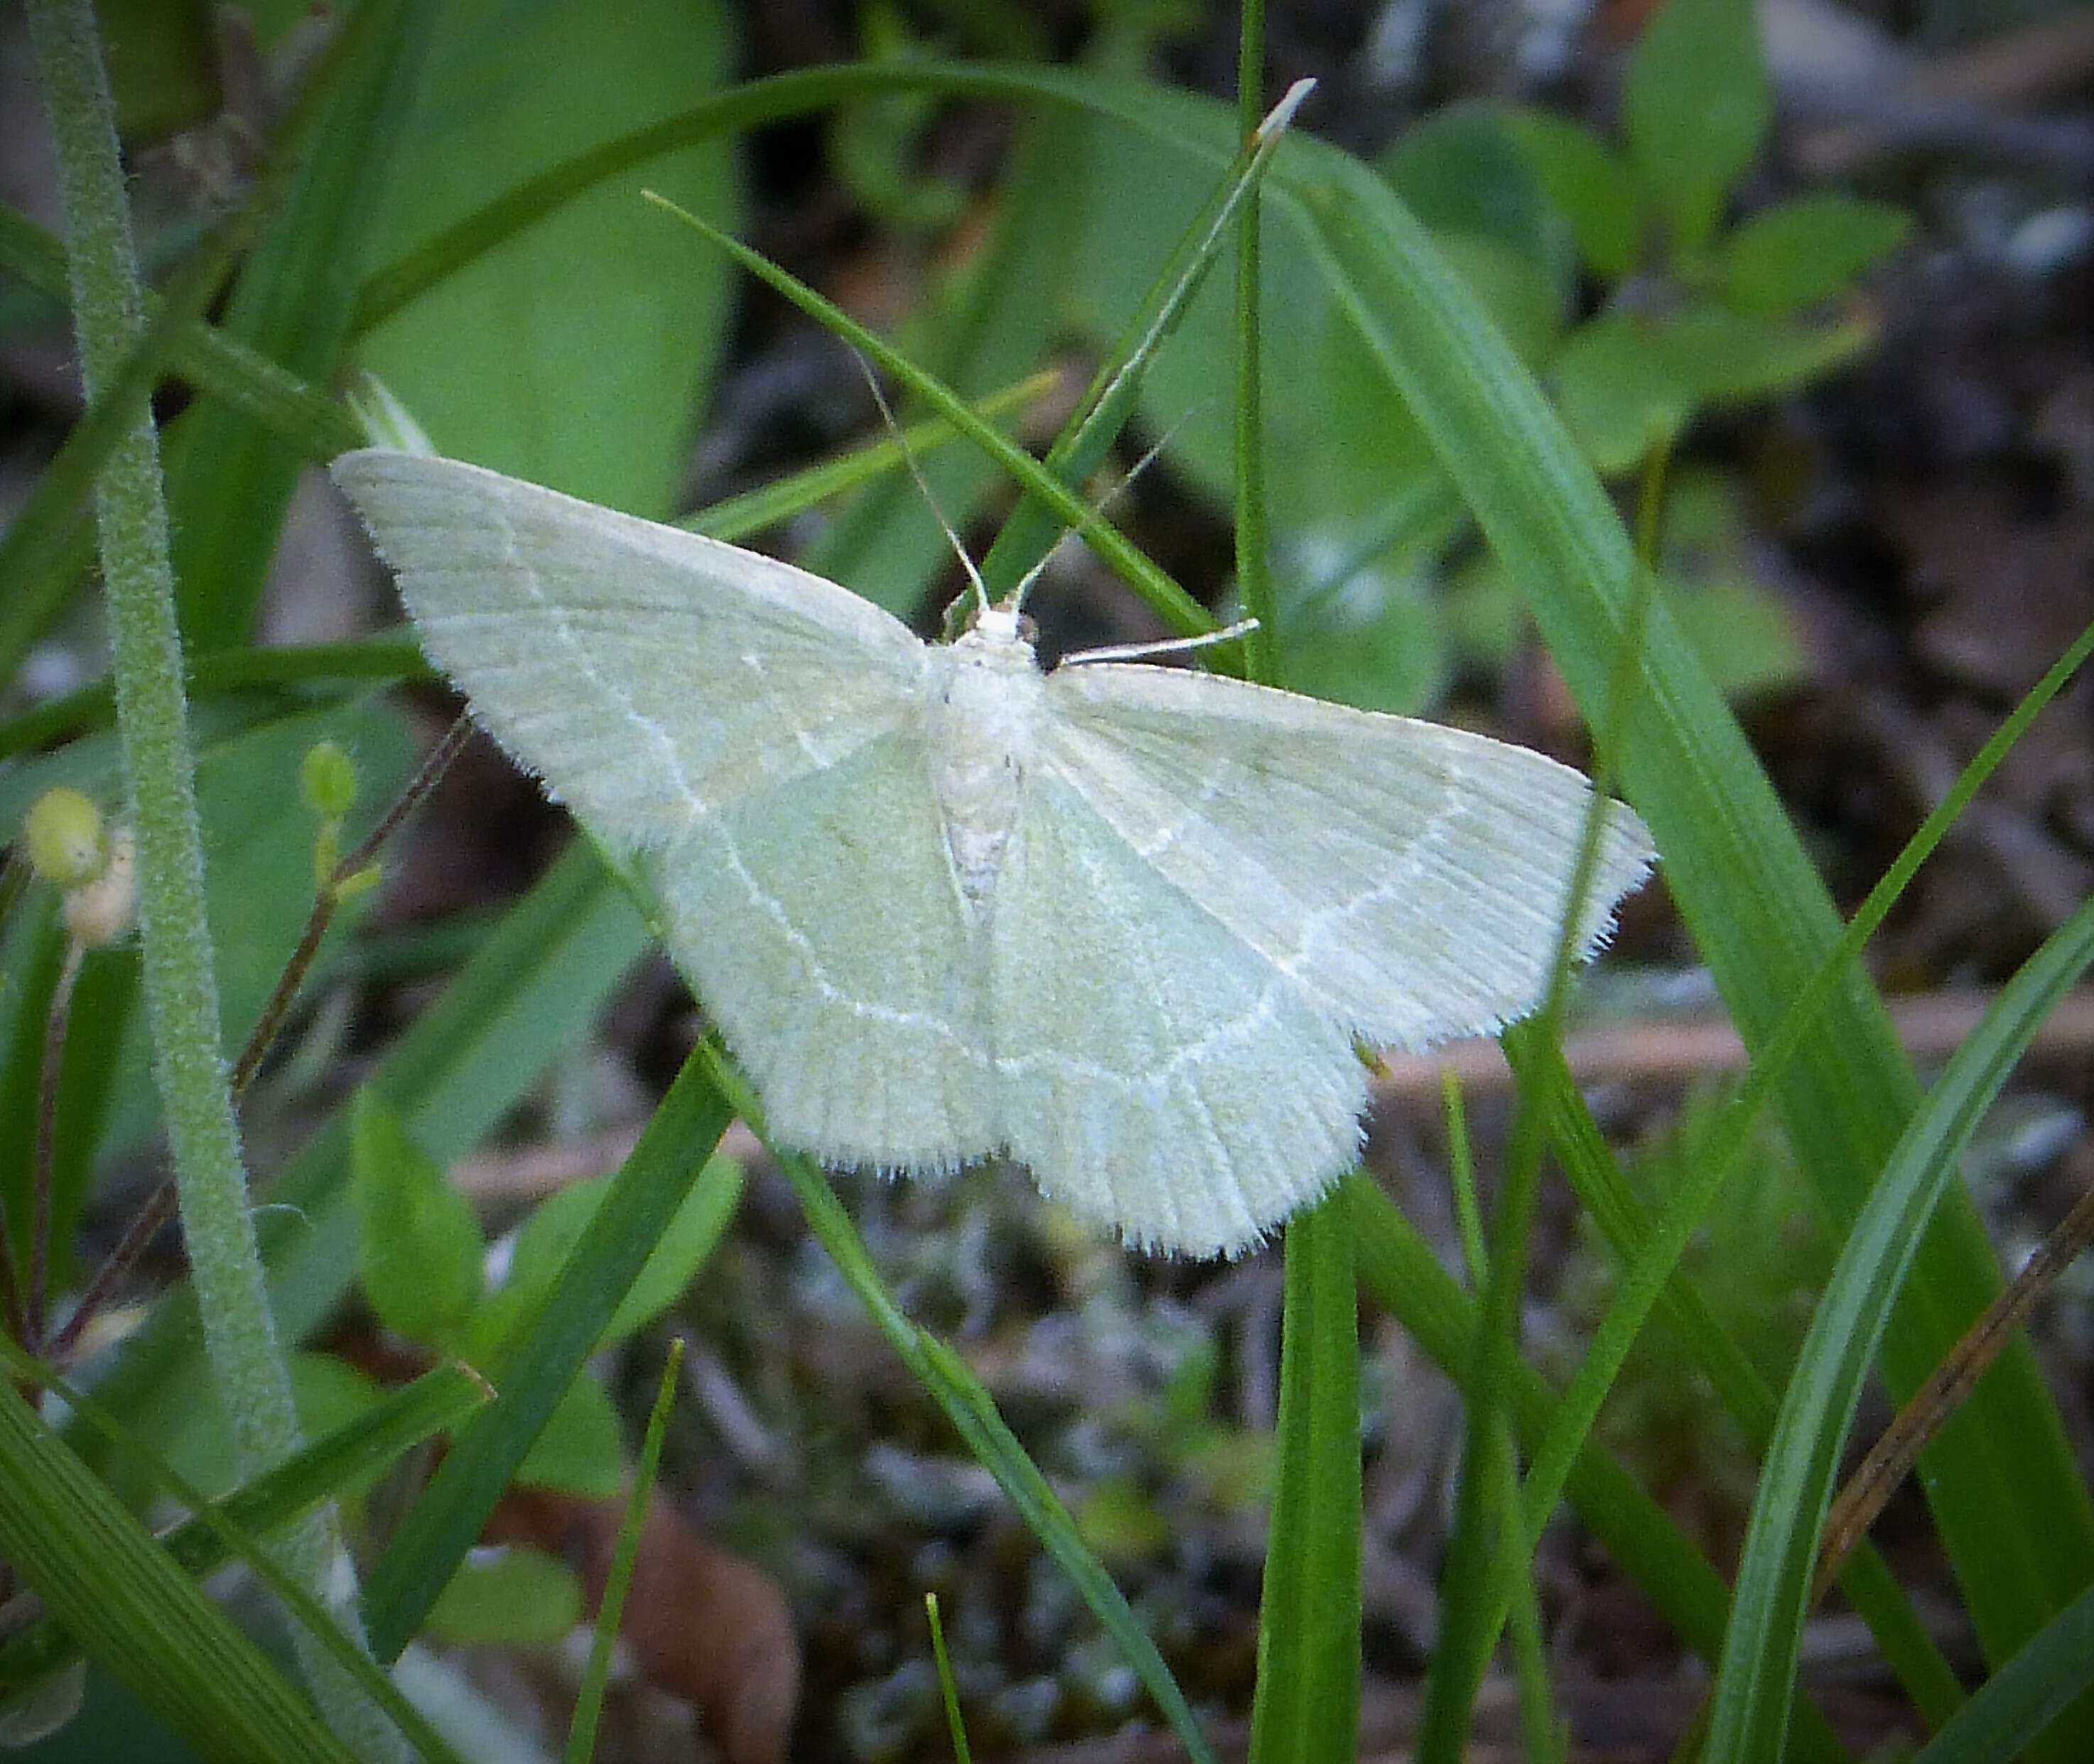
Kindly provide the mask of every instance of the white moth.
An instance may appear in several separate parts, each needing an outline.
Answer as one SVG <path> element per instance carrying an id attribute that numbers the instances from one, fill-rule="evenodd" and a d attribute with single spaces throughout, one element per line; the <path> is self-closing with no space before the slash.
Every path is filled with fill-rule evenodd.
<path id="1" fill-rule="evenodd" d="M 1580 774 L 1527 750 L 1440 725 L 1361 711 L 1184 668 L 1096 662 L 1041 672 L 1014 610 L 990 606 L 951 645 L 926 645 L 888 614 L 832 583 L 749 550 L 621 515 L 456 461 L 367 450 L 333 467 L 393 569 L 431 658 L 467 694 L 481 724 L 656 892 L 663 941 L 752 1078 L 777 1140 L 834 1164 L 936 1171 L 1001 1152 L 1027 1165 L 1044 1192 L 1135 1245 L 1204 1255 L 1243 1251 L 1325 1189 L 1357 1157 L 1367 1087 L 1353 1041 L 1405 1049 L 1495 1028 L 1536 1007 L 1545 984 L 1591 789 Z M 1579 944 L 1589 956 L 1653 856 L 1642 823 L 1611 804 Z"/>

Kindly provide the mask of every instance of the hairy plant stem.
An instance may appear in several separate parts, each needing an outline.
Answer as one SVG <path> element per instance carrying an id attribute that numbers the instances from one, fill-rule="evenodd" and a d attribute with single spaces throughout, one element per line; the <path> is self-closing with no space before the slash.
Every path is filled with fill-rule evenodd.
<path id="1" fill-rule="evenodd" d="M 254 1475 L 289 1457 L 302 1444 L 287 1363 L 273 1328 L 219 1037 L 218 997 L 205 909 L 202 858 L 158 442 L 149 407 L 142 402 L 109 454 L 95 496 L 124 772 L 137 851 L 143 992 L 206 1353 L 243 1473 Z M 31 0 L 26 10 L 52 132 L 71 240 L 71 284 L 83 380 L 90 403 L 115 380 L 144 331 L 143 305 L 108 84 L 89 0 Z M 399 1736 L 321 1646 L 299 1629 L 294 1638 L 314 1692 L 336 1730 L 365 1758 L 405 1757 Z M 330 1596 L 338 1552 L 331 1519 L 322 1516 L 289 1529 L 276 1544 L 287 1570 L 350 1627 L 354 1610 Z"/>

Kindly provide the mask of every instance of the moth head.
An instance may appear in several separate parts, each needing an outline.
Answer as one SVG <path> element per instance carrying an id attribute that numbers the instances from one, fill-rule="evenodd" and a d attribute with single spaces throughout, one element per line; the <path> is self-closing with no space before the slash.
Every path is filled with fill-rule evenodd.
<path id="1" fill-rule="evenodd" d="M 1001 645 L 1022 644 L 1029 649 L 1036 645 L 1038 632 L 1036 621 L 1019 610 L 1013 598 L 983 608 L 976 614 L 971 627 L 973 633 L 987 642 Z"/>

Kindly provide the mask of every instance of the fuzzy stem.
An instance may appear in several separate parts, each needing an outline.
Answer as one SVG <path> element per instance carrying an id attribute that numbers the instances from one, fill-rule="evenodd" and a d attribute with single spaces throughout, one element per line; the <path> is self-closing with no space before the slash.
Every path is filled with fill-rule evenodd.
<path id="1" fill-rule="evenodd" d="M 137 850 L 143 993 L 207 1356 L 243 1472 L 251 1476 L 281 1462 L 302 1445 L 287 1362 L 275 1336 L 221 1045 L 167 519 L 156 437 L 150 409 L 142 403 L 111 454 L 97 485 L 97 510 L 124 774 Z M 26 11 L 54 141 L 71 240 L 71 285 L 84 388 L 90 403 L 108 387 L 144 331 L 143 306 L 108 83 L 89 0 L 30 0 Z M 321 1647 L 299 1631 L 296 1639 L 308 1679 L 332 1724 L 364 1757 L 405 1757 L 399 1738 Z M 321 1516 L 288 1530 L 276 1545 L 286 1568 L 341 1618 L 349 1615 L 329 1594 L 337 1551 L 331 1519 Z"/>

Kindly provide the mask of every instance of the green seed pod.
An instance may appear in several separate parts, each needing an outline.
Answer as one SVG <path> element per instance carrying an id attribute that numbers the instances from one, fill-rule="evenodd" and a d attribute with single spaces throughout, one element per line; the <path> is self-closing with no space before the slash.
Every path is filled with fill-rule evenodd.
<path id="1" fill-rule="evenodd" d="M 339 819 L 354 805 L 359 789 L 355 763 L 341 746 L 330 740 L 316 743 L 306 755 L 301 767 L 300 782 L 302 798 L 312 812 L 330 819 Z"/>
<path id="2" fill-rule="evenodd" d="M 103 873 L 111 857 L 106 830 L 101 812 L 91 799 L 77 789 L 60 786 L 45 792 L 32 806 L 24 820 L 22 845 L 34 873 L 63 890 L 72 890 Z"/>

